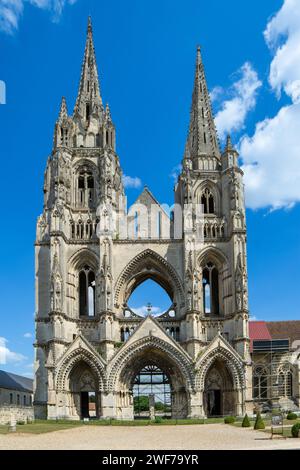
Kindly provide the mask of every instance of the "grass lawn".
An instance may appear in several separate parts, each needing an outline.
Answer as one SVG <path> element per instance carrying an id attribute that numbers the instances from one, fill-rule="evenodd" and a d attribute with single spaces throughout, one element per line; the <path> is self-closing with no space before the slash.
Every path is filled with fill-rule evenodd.
<path id="1" fill-rule="evenodd" d="M 36 422 L 29 424 L 17 425 L 17 433 L 22 433 L 39 434 L 68 429 L 76 427 L 83 425 L 81 422 L 63 421 L 46 421 L 41 420 L 41 421 L 37 420 Z M 0 426 L 0 434 L 9 434 L 9 426 Z"/>
<path id="2" fill-rule="evenodd" d="M 291 438 L 293 437 L 291 433 L 292 426 L 300 421 L 299 417 L 298 419 L 294 420 L 289 420 L 285 419 L 283 423 L 284 426 L 282 435 L 281 430 L 280 428 L 276 428 L 274 433 L 273 435 L 276 439 L 276 434 L 287 438 Z M 267 433 L 271 435 L 271 420 L 265 419 L 264 421 L 266 428 L 266 429 L 260 431 Z M 239 427 L 243 426 L 242 425 L 242 421 L 237 421 L 231 425 Z M 251 428 L 245 428 L 248 429 L 254 428 L 255 419 L 249 419 L 251 424 Z"/>
<path id="3" fill-rule="evenodd" d="M 93 420 L 85 423 L 81 421 L 75 421 L 61 420 L 57 421 L 37 420 L 34 423 L 21 425 L 17 425 L 17 433 L 39 434 L 62 430 L 83 426 L 124 426 L 143 426 L 182 425 L 208 424 L 221 423 L 225 422 L 223 418 L 209 418 L 207 419 L 164 419 L 160 422 L 155 422 L 148 420 L 136 420 L 132 421 L 118 420 Z M 9 434 L 9 427 L 7 426 L 0 426 L 0 434 Z"/>

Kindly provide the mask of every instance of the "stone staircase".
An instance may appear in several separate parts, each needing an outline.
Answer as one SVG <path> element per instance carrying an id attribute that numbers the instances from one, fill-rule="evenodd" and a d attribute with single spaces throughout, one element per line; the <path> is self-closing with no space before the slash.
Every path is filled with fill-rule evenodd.
<path id="1" fill-rule="evenodd" d="M 299 407 L 297 406 L 293 400 L 285 397 L 284 398 L 280 398 L 278 402 L 282 410 L 283 409 L 285 411 L 300 411 Z"/>

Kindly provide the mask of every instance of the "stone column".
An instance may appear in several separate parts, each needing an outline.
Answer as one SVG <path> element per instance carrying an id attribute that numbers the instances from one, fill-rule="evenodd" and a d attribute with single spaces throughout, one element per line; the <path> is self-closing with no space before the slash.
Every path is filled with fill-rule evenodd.
<path id="1" fill-rule="evenodd" d="M 190 394 L 189 401 L 189 405 L 188 418 L 200 418 L 204 417 L 203 400 L 203 392 L 198 391 L 196 392 L 191 392 Z"/>
<path id="2" fill-rule="evenodd" d="M 151 421 L 155 420 L 155 398 L 154 394 L 149 394 L 149 416 Z"/>

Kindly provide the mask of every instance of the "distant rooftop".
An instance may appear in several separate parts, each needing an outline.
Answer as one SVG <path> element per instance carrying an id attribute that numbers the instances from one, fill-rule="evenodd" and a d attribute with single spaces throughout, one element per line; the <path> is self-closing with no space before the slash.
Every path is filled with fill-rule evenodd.
<path id="1" fill-rule="evenodd" d="M 300 341 L 300 320 L 294 320 L 292 321 L 278 321 L 266 322 L 268 330 L 269 330 L 272 337 L 272 339 L 290 339 L 290 346 L 292 347 L 294 341 Z"/>
<path id="2" fill-rule="evenodd" d="M 249 324 L 250 348 L 251 352 L 253 345 L 253 341 L 274 340 L 289 340 L 290 346 L 293 349 L 293 342 L 298 340 L 300 343 L 300 320 L 295 320 L 291 321 L 274 321 L 270 322 L 262 321 L 250 321 Z"/>
<path id="3" fill-rule="evenodd" d="M 19 391 L 32 393 L 33 391 L 33 379 L 32 379 L 18 375 L 8 372 L 1 370 L 0 371 L 0 388 L 2 388 Z"/>

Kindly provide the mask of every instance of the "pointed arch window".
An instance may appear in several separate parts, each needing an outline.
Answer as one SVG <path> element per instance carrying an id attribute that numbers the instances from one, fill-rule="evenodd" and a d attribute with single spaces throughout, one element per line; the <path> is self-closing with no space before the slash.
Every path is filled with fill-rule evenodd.
<path id="1" fill-rule="evenodd" d="M 80 271 L 79 276 L 79 316 L 86 316 L 91 317 L 95 316 L 95 274 L 92 269 L 88 266 L 84 266 L 84 268 Z"/>
<path id="2" fill-rule="evenodd" d="M 204 214 L 214 214 L 215 212 L 215 204 L 214 197 L 212 193 L 209 188 L 206 188 L 203 192 L 201 196 L 201 203 L 203 207 L 203 210 Z"/>
<path id="3" fill-rule="evenodd" d="M 64 127 L 61 127 L 61 142 L 60 142 L 62 146 L 68 146 L 68 129 Z"/>
<path id="4" fill-rule="evenodd" d="M 267 370 L 265 367 L 261 366 L 257 366 L 254 371 L 253 376 L 253 398 L 259 400 L 266 400 L 268 397 L 268 375 Z"/>
<path id="5" fill-rule="evenodd" d="M 86 169 L 82 169 L 79 173 L 77 181 L 77 204 L 81 207 L 93 207 L 94 203 L 95 195 L 95 184 L 94 177 L 92 171 Z"/>
<path id="6" fill-rule="evenodd" d="M 289 364 L 284 364 L 279 370 L 277 379 L 278 385 L 278 393 L 279 397 L 282 397 L 289 398 L 292 396 L 292 392 L 293 378 L 291 369 Z"/>
<path id="7" fill-rule="evenodd" d="M 90 116 L 90 105 L 88 102 L 86 105 L 86 120 L 89 120 Z"/>
<path id="8" fill-rule="evenodd" d="M 212 262 L 208 262 L 204 268 L 202 276 L 203 280 L 203 307 L 205 315 L 219 315 L 219 275 L 218 271 L 216 267 Z"/>

